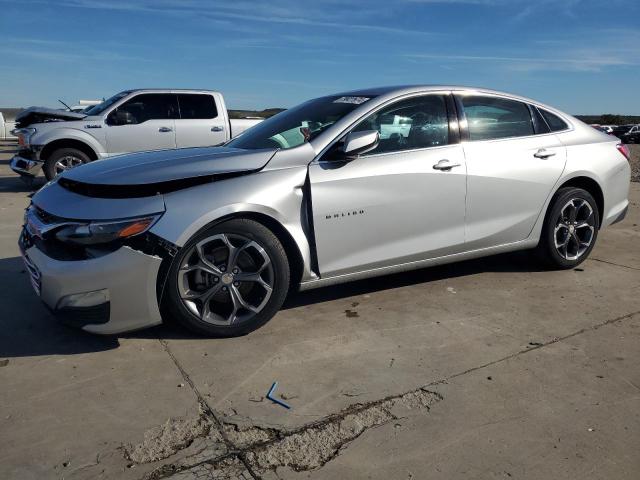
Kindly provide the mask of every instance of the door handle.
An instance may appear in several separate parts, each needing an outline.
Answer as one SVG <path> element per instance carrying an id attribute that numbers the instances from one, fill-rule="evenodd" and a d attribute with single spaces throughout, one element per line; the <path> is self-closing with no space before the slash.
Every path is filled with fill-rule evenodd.
<path id="1" fill-rule="evenodd" d="M 535 152 L 533 156 L 540 159 L 545 159 L 553 156 L 557 154 L 556 153 L 551 151 L 547 151 L 546 149 L 542 148 Z"/>
<path id="2" fill-rule="evenodd" d="M 211 129 L 212 132 L 220 132 L 224 130 L 224 127 L 220 126 L 212 126 Z"/>
<path id="3" fill-rule="evenodd" d="M 451 163 L 448 159 L 444 159 L 437 162 L 437 163 L 433 165 L 433 169 L 437 170 L 446 171 L 450 171 L 452 168 L 461 166 L 461 164 L 459 163 Z"/>
<path id="4" fill-rule="evenodd" d="M 172 132 L 173 130 L 172 128 L 168 127 L 161 127 L 157 130 L 160 132 L 164 133 L 168 132 Z"/>

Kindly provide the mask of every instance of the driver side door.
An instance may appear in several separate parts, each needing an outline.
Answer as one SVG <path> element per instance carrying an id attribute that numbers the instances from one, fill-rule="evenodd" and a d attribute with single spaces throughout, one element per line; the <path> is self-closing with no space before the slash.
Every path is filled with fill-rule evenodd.
<path id="1" fill-rule="evenodd" d="M 176 95 L 168 93 L 142 93 L 129 99 L 110 112 L 106 121 L 107 126 L 106 131 L 107 151 L 111 155 L 150 150 L 176 149 L 175 119 L 178 114 L 178 105 Z"/>
<path id="2" fill-rule="evenodd" d="M 378 130 L 381 138 L 376 149 L 351 160 L 325 156 L 311 163 L 309 169 L 315 238 L 321 276 L 328 277 L 397 265 L 460 252 L 464 249 L 465 218 L 466 168 L 464 154 L 455 132 L 446 94 L 427 94 L 397 101 L 378 110 L 354 127 L 352 131 Z"/>

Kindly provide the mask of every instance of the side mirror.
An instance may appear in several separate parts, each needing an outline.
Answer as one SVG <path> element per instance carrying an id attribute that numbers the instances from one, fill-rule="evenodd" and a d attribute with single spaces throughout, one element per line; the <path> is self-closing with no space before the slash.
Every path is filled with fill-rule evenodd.
<path id="1" fill-rule="evenodd" d="M 118 126 L 136 124 L 135 118 L 126 110 L 117 108 L 111 112 L 106 119 L 106 123 L 111 126 Z"/>
<path id="2" fill-rule="evenodd" d="M 343 147 L 342 148 L 342 153 L 348 158 L 355 158 L 360 155 L 370 151 L 377 147 L 379 140 L 379 132 L 376 130 L 369 130 L 367 131 L 362 131 L 349 133 L 345 138 Z"/>

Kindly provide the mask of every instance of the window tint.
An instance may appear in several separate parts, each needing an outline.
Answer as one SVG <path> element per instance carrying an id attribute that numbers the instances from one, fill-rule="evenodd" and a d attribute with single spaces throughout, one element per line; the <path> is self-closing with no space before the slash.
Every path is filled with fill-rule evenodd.
<path id="1" fill-rule="evenodd" d="M 552 132 L 555 132 L 567 129 L 568 125 L 559 117 L 545 110 L 540 109 L 540 111 Z"/>
<path id="2" fill-rule="evenodd" d="M 471 96 L 462 96 L 461 98 L 467 120 L 470 140 L 486 140 L 533 135 L 534 131 L 531 116 L 527 105 L 517 101 L 493 97 Z"/>
<path id="3" fill-rule="evenodd" d="M 214 98 L 212 95 L 200 94 L 177 94 L 180 110 L 180 119 L 210 119 L 214 118 L 218 115 Z"/>
<path id="4" fill-rule="evenodd" d="M 543 134 L 550 133 L 550 129 L 548 125 L 542 116 L 538 108 L 534 106 L 530 106 L 531 111 L 534 117 L 534 125 L 536 134 Z"/>
<path id="5" fill-rule="evenodd" d="M 381 138 L 376 149 L 367 153 L 368 155 L 373 154 L 399 151 L 444 145 L 448 144 L 448 120 L 444 97 L 440 95 L 426 95 L 397 102 L 373 114 L 358 124 L 353 131 L 377 130 Z"/>
<path id="6" fill-rule="evenodd" d="M 151 120 L 156 120 L 173 119 L 177 118 L 178 107 L 176 95 L 172 94 L 140 94 L 129 100 L 112 112 L 109 116 L 109 123 L 115 125 L 120 125 L 139 124 Z"/>

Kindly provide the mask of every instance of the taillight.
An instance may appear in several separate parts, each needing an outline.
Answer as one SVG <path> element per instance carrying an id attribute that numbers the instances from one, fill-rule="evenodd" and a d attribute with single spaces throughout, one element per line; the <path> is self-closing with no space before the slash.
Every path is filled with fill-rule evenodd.
<path id="1" fill-rule="evenodd" d="M 18 142 L 19 146 L 25 146 L 25 140 L 23 134 L 19 134 L 18 137 Z"/>
<path id="2" fill-rule="evenodd" d="M 620 143 L 616 145 L 616 147 L 621 154 L 629 161 L 630 159 L 630 151 L 626 144 Z"/>

